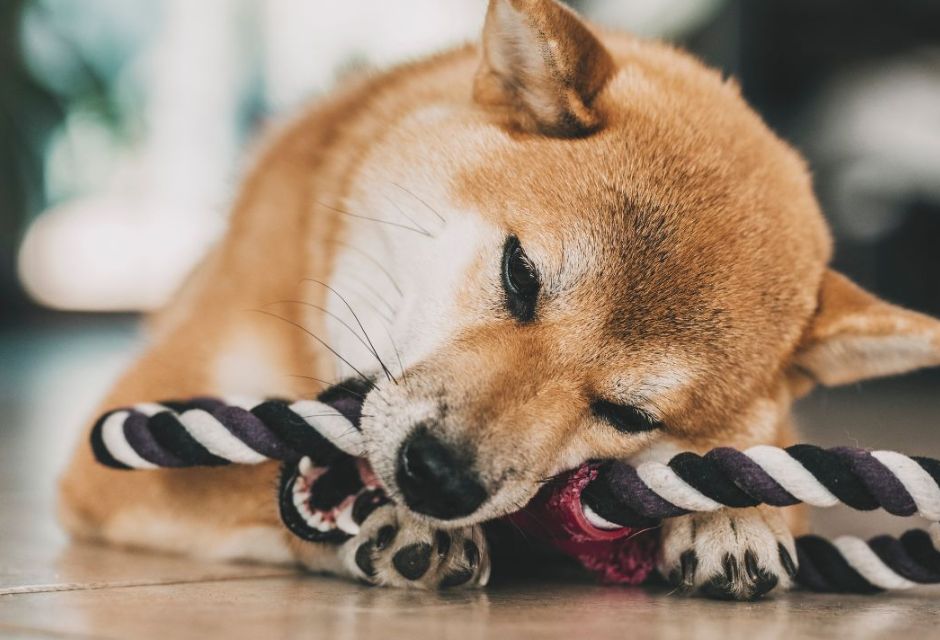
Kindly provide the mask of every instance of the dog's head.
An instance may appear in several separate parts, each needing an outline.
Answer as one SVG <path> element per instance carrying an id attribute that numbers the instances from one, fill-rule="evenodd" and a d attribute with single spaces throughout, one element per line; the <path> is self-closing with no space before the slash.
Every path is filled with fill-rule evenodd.
<path id="1" fill-rule="evenodd" d="M 827 268 L 831 243 L 803 161 L 748 108 L 733 82 L 668 46 L 617 36 L 599 39 L 573 13 L 550 0 L 492 0 L 474 86 L 438 90 L 434 74 L 461 77 L 463 61 L 443 61 L 408 89 L 414 102 L 426 95 L 429 107 L 412 106 L 384 136 L 362 168 L 349 199 L 351 209 L 425 215 L 424 234 L 403 234 L 390 251 L 389 267 L 400 277 L 403 296 L 392 333 L 405 365 L 399 381 L 383 383 L 368 396 L 363 424 L 375 469 L 393 493 L 417 512 L 458 525 L 518 509 L 551 475 L 589 459 L 630 456 L 657 440 L 671 439 L 689 446 L 772 442 L 792 398 L 816 382 L 836 384 L 940 362 L 940 322 L 879 302 Z"/>

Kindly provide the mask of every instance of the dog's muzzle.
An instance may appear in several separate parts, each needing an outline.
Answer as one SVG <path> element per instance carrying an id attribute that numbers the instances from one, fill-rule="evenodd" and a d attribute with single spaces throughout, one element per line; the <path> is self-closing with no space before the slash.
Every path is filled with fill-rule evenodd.
<path id="1" fill-rule="evenodd" d="M 398 454 L 396 474 L 396 481 L 406 504 L 413 511 L 442 520 L 449 520 L 468 516 L 475 512 L 487 498 L 487 492 L 473 468 L 471 459 L 465 454 L 454 450 L 430 433 L 426 426 L 418 426 L 402 445 Z"/>

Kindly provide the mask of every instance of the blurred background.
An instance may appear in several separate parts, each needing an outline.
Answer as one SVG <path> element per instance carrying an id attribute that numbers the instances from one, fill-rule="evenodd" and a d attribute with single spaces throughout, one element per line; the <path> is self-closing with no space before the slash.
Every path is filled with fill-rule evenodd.
<path id="1" fill-rule="evenodd" d="M 110 380 L 139 347 L 138 314 L 161 304 L 221 231 L 247 144 L 266 122 L 288 114 L 356 69 L 385 66 L 478 36 L 485 0 L 346 0 L 3 0 L 0 4 L 0 445 L 23 463 L 53 470 L 74 438 L 74 426 L 86 418 Z M 569 4 L 601 24 L 679 43 L 739 80 L 745 94 L 774 130 L 806 153 L 815 176 L 818 193 L 838 239 L 837 266 L 866 287 L 895 302 L 940 316 L 940 0 L 572 0 Z M 897 380 L 820 393 L 800 407 L 811 441 L 896 447 L 940 457 L 940 377 L 925 373 Z M 0 464 L 0 491 L 14 481 Z"/>

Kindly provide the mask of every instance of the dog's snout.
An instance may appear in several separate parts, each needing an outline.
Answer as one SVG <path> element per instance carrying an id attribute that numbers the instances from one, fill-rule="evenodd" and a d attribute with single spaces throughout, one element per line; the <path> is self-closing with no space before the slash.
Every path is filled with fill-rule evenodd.
<path id="1" fill-rule="evenodd" d="M 425 427 L 418 427 L 400 447 L 397 464 L 396 479 L 406 504 L 411 510 L 443 520 L 454 519 L 472 514 L 486 500 L 487 494 L 466 456 L 461 456 L 435 437 Z"/>

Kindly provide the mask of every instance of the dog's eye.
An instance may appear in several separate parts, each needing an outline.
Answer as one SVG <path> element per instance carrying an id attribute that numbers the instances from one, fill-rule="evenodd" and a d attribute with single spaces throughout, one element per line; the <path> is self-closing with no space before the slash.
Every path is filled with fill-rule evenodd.
<path id="1" fill-rule="evenodd" d="M 505 243 L 502 262 L 502 279 L 509 311 L 519 322 L 527 322 L 533 319 L 540 286 L 539 276 L 534 266 L 525 253 L 516 237 L 510 236 Z"/>
<path id="2" fill-rule="evenodd" d="M 591 408 L 593 414 L 599 418 L 607 422 L 619 431 L 626 433 L 649 431 L 663 427 L 662 423 L 656 420 L 646 412 L 634 406 L 622 405 L 603 400 L 597 400 L 592 403 Z"/>

